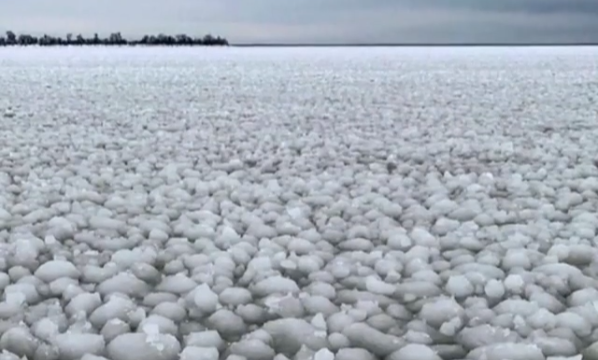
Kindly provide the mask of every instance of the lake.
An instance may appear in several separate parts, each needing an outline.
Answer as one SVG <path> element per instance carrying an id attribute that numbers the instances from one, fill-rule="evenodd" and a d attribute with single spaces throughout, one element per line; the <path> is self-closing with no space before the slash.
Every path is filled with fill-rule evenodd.
<path id="1" fill-rule="evenodd" d="M 147 360 L 189 358 L 266 359 L 333 360 L 433 360 L 458 358 L 532 360 L 585 353 L 587 359 L 598 359 L 598 237 L 598 83 L 598 47 L 281 48 L 4 48 L 0 50 L 0 277 L 2 317 L 7 327 L 0 341 L 2 349 L 31 358 L 34 349 L 76 359 L 87 353 L 123 360 L 143 351 Z M 32 337 L 16 327 L 25 318 Z"/>

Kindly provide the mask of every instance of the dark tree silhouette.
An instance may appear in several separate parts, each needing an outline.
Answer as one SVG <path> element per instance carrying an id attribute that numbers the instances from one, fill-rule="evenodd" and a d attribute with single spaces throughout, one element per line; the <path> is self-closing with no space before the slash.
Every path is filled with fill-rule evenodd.
<path id="1" fill-rule="evenodd" d="M 119 31 L 111 34 L 106 38 L 101 38 L 96 32 L 92 38 L 86 38 L 80 34 L 74 36 L 70 33 L 66 34 L 65 38 L 49 36 L 45 34 L 41 37 L 37 37 L 27 34 L 17 34 L 12 31 L 7 31 L 5 37 L 0 36 L 0 46 L 30 46 L 34 45 L 41 46 L 95 46 L 99 45 L 106 46 L 228 46 L 229 44 L 225 38 L 208 34 L 202 37 L 197 37 L 193 38 L 185 34 L 179 34 L 174 36 L 162 34 L 154 35 L 146 35 L 137 40 L 129 40 L 123 37 Z"/>
<path id="2" fill-rule="evenodd" d="M 16 37 L 15 33 L 11 31 L 7 31 L 6 34 L 6 43 L 10 45 L 15 44 L 16 44 Z"/>

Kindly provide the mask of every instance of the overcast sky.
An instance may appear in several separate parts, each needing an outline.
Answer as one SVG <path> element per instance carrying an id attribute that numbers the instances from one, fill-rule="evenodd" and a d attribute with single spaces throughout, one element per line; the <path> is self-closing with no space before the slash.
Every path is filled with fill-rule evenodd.
<path id="1" fill-rule="evenodd" d="M 146 33 L 186 33 L 192 35 L 201 35 L 208 32 L 226 37 L 233 43 L 264 42 L 318 43 L 327 42 L 563 42 L 598 41 L 598 0 L 0 0 L 0 31 L 12 30 L 17 32 L 60 34 L 75 33 L 107 35 L 110 31 L 121 31 L 125 36 L 136 37 Z"/>

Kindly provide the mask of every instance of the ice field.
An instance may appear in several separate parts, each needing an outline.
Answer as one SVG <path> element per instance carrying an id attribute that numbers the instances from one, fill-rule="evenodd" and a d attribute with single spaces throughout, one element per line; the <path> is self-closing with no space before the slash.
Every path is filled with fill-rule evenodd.
<path id="1" fill-rule="evenodd" d="M 0 360 L 441 360 L 598 360 L 598 47 L 544 48 L 436 48 L 162 49 L 108 48 L 0 49 Z"/>

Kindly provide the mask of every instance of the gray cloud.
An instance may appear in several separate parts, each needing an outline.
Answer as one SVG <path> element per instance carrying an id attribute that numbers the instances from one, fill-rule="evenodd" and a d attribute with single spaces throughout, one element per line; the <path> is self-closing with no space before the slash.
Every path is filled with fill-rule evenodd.
<path id="1" fill-rule="evenodd" d="M 426 7 L 452 9 L 473 9 L 488 12 L 519 13 L 531 15 L 546 14 L 558 14 L 562 15 L 573 14 L 589 14 L 598 15 L 598 2 L 595 0 L 501 0 L 497 1 L 487 0 L 429 0 L 423 1 L 411 0 L 407 0 L 403 2 L 414 7 Z"/>
<path id="2" fill-rule="evenodd" d="M 139 36 L 145 33 L 186 33 L 197 35 L 209 32 L 225 36 L 234 42 L 491 42 L 507 42 L 598 41 L 598 1 L 594 0 L 169 0 L 1 0 L 0 31 L 10 29 L 20 32 L 62 34 L 69 32 L 90 34 L 94 32 L 105 34 L 112 31 L 122 31 L 125 35 Z"/>

